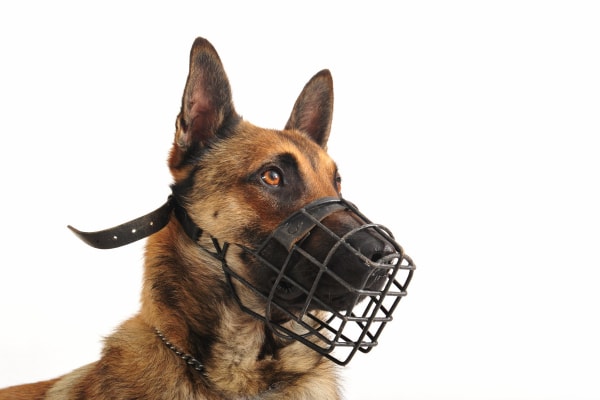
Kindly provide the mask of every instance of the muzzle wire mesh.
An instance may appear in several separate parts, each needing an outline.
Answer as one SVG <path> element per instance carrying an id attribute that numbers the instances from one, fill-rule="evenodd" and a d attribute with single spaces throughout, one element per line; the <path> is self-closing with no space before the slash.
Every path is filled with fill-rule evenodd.
<path id="1" fill-rule="evenodd" d="M 240 305 L 244 311 L 263 321 L 279 337 L 298 341 L 340 365 L 347 365 L 358 350 L 366 354 L 375 346 L 386 324 L 392 320 L 392 315 L 402 298 L 407 294 L 406 290 L 412 278 L 415 266 L 386 227 L 371 222 L 350 202 L 337 198 L 324 198 L 309 204 L 292 215 L 283 223 L 256 249 L 239 246 L 245 253 L 250 255 L 275 275 L 275 279 L 270 290 L 262 290 L 232 269 L 225 259 L 229 244 L 225 243 L 222 249 L 215 243 L 226 275 Z M 332 261 L 336 252 L 341 250 L 352 255 L 367 268 L 361 283 L 350 283 L 348 279 L 333 271 Z M 373 260 L 350 243 L 352 238 L 361 232 L 376 235 L 395 249 Z M 334 232 L 322 222 L 325 217 L 339 211 L 352 213 L 362 221 L 361 225 L 339 235 Z M 318 231 L 325 233 L 334 243 L 322 262 L 303 246 L 306 237 Z M 239 282 L 265 302 L 264 312 L 257 311 L 244 304 L 233 285 L 233 279 Z M 326 280 L 344 288 L 346 301 L 344 306 L 332 304 L 332 300 L 318 293 L 319 288 Z M 289 275 L 293 266 L 300 259 L 309 264 L 315 273 L 315 278 L 310 285 L 303 284 Z M 287 305 L 277 294 L 282 285 L 301 293 L 304 298 L 303 304 Z M 274 241 L 284 246 L 288 252 L 282 263 L 274 263 L 265 253 Z M 376 287 L 368 287 L 374 280 L 378 281 Z"/>

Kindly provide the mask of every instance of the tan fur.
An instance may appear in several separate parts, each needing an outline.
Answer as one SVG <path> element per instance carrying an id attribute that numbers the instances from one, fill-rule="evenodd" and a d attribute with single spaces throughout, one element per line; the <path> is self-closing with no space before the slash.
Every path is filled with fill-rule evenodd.
<path id="1" fill-rule="evenodd" d="M 2 390 L 0 390 L 0 400 L 41 400 L 45 398 L 47 392 L 59 379 L 55 379 L 53 380 L 40 382 L 21 385 L 9 387 Z"/>
<path id="2" fill-rule="evenodd" d="M 149 237 L 146 244 L 144 278 L 140 312 L 122 325 L 106 339 L 100 360 L 55 380 L 0 390 L 0 400 L 29 399 L 61 400 L 66 399 L 299 399 L 340 399 L 335 365 L 299 342 L 286 343 L 274 352 L 264 351 L 266 340 L 263 323 L 244 313 L 234 301 L 223 297 L 228 293 L 220 262 L 203 250 L 186 235 L 178 221 L 173 217 L 164 229 Z M 211 236 L 222 242 L 245 244 L 247 226 L 271 231 L 294 210 L 318 198 L 339 195 L 335 182 L 336 166 L 325 150 L 331 122 L 332 96 L 331 79 L 327 71 L 316 76 L 310 89 L 303 91 L 284 130 L 278 131 L 260 128 L 238 118 L 228 97 L 228 84 L 217 55 L 208 42 L 198 38 L 191 52 L 190 70 L 169 163 L 175 184 L 183 184 L 193 172 L 196 176 L 188 194 L 186 208 L 193 221 L 200 221 L 205 233 L 197 243 L 208 249 L 212 247 Z M 292 154 L 298 162 L 302 196 L 277 205 L 260 185 L 247 183 L 248 177 L 270 162 L 276 154 Z M 170 342 L 186 353 L 192 354 L 205 364 L 206 376 L 192 369 L 157 337 L 154 328 L 160 329 Z M 223 84 L 217 98 L 203 80 L 210 75 L 210 80 Z M 240 296 L 258 309 L 260 305 L 243 287 L 237 287 Z M 232 129 L 225 139 L 214 140 L 228 120 Z M 231 249 L 232 265 L 244 266 L 237 249 Z M 193 152 L 208 149 L 192 164 Z M 251 273 L 240 267 L 239 273 L 244 276 Z"/>

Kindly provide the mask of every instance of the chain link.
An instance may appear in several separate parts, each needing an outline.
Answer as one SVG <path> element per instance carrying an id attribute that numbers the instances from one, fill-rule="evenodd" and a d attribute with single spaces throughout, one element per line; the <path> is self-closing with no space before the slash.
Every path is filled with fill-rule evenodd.
<path id="1" fill-rule="evenodd" d="M 206 373 L 204 369 L 204 365 L 198 360 L 191 355 L 181 351 L 166 338 L 162 332 L 158 329 L 154 328 L 156 334 L 166 346 L 176 354 L 179 358 L 183 359 L 186 363 L 197 371 L 202 372 L 206 377 Z"/>

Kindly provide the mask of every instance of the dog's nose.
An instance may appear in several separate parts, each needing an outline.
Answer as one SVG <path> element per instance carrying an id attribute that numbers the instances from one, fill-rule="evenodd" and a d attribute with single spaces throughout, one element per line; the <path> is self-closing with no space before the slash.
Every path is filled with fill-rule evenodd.
<path id="1" fill-rule="evenodd" d="M 385 241 L 380 241 L 374 240 L 375 244 L 371 247 L 370 252 L 366 255 L 371 261 L 378 262 L 385 262 L 386 257 L 392 254 L 396 253 L 395 249 L 389 242 Z"/>
<path id="2" fill-rule="evenodd" d="M 376 264 L 394 266 L 398 261 L 398 253 L 395 247 L 380 234 L 375 232 L 362 231 L 354 235 L 348 240 L 349 244 L 359 252 L 366 258 Z M 385 268 L 377 270 L 382 274 L 386 274 L 387 270 Z"/>

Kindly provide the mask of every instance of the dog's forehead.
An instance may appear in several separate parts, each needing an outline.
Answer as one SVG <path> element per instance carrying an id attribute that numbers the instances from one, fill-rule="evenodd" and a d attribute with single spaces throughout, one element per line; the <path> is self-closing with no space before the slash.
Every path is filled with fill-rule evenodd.
<path id="1" fill-rule="evenodd" d="M 240 153 L 240 157 L 246 161 L 247 169 L 251 171 L 259 168 L 275 160 L 282 154 L 288 154 L 293 156 L 298 162 L 300 169 L 310 169 L 315 171 L 330 172 L 334 172 L 336 167 L 334 162 L 325 150 L 303 133 L 295 130 L 274 130 L 251 127 L 237 137 L 243 141 L 243 146 L 236 145 L 234 146 Z"/>

